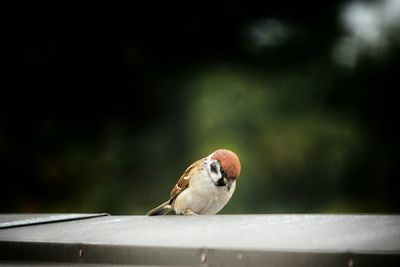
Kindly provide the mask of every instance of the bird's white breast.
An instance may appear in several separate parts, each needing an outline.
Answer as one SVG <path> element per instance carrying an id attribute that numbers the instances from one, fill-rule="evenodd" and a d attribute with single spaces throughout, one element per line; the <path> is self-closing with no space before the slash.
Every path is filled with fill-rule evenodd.
<path id="1" fill-rule="evenodd" d="M 229 200 L 235 190 L 236 182 L 233 183 L 229 192 L 228 191 L 226 186 L 217 186 L 213 183 L 205 170 L 203 168 L 198 174 L 193 176 L 190 181 L 189 187 L 180 194 L 179 194 L 174 203 L 174 209 L 176 213 L 182 214 L 186 213 L 188 209 L 197 214 L 215 214 L 219 212 L 226 204 Z"/>

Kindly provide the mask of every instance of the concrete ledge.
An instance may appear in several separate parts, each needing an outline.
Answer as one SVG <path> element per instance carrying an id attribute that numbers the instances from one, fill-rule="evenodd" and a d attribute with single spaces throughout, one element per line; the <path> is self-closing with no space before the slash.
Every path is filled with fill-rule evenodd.
<path id="1" fill-rule="evenodd" d="M 48 223 L 66 221 L 76 220 L 104 216 L 109 216 L 105 212 L 100 214 L 4 214 L 0 215 L 0 229 L 16 227 L 23 226 Z"/>
<path id="2" fill-rule="evenodd" d="M 157 217 L 135 216 L 107 216 L 52 223 L 10 228 L 0 230 L 0 262 L 12 265 L 28 264 L 86 264 L 174 266 L 259 266 L 267 265 L 282 266 L 400 266 L 400 216 L 388 215 L 217 215 L 215 216 L 167 216 Z"/>

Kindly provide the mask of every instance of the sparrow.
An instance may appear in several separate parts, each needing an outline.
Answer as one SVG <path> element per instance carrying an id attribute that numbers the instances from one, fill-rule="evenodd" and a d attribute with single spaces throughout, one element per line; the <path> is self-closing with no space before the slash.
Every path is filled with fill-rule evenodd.
<path id="1" fill-rule="evenodd" d="M 206 157 L 196 161 L 187 168 L 171 191 L 169 200 L 148 212 L 147 216 L 164 215 L 173 210 L 178 215 L 212 215 L 217 213 L 225 206 L 232 196 L 236 187 L 236 182 L 240 174 L 241 168 L 240 162 L 238 156 L 232 151 L 225 149 L 218 149 Z"/>

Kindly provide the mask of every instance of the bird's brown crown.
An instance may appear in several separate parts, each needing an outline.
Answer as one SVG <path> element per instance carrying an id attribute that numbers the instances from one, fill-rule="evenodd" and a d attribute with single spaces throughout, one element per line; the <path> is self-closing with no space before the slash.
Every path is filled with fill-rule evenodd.
<path id="1" fill-rule="evenodd" d="M 222 168 L 229 178 L 236 179 L 238 178 L 240 174 L 241 168 L 240 162 L 238 156 L 233 152 L 229 150 L 225 149 L 218 149 L 213 153 L 212 158 L 218 160 L 220 163 Z"/>

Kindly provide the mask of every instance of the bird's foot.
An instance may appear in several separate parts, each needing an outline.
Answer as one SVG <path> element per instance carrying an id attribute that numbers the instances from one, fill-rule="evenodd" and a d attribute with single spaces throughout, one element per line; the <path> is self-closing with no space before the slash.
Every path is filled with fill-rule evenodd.
<path id="1" fill-rule="evenodd" d="M 186 215 L 192 216 L 196 216 L 199 214 L 194 213 L 191 209 L 187 209 L 185 213 L 183 214 Z"/>

